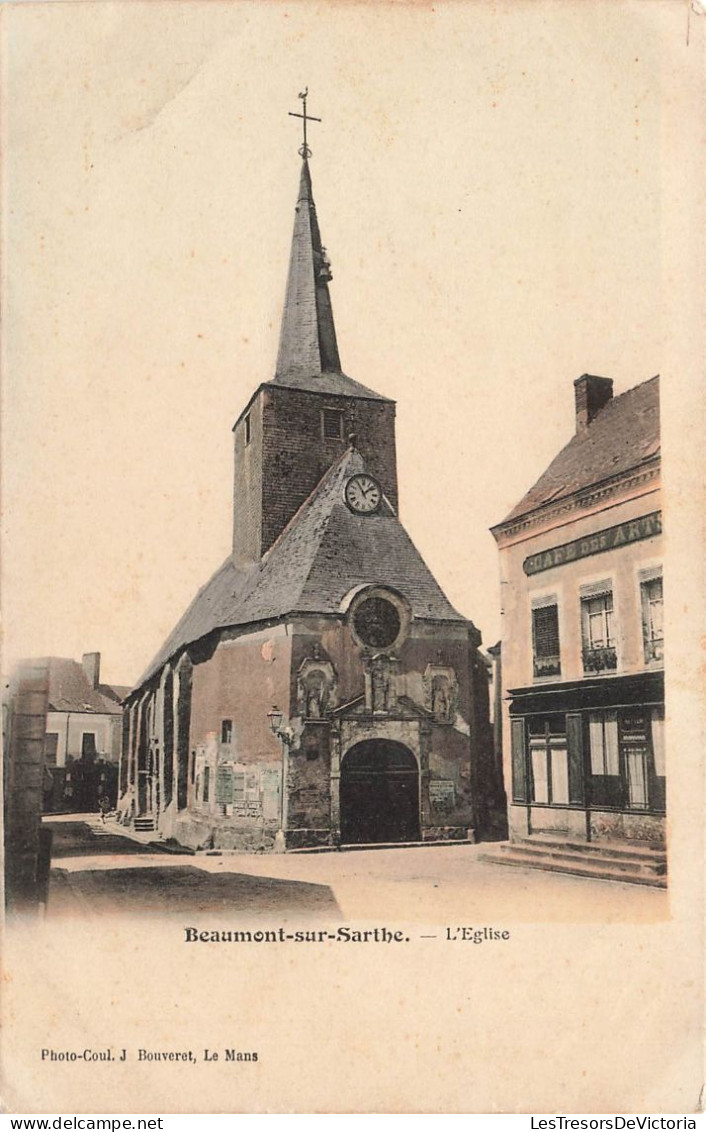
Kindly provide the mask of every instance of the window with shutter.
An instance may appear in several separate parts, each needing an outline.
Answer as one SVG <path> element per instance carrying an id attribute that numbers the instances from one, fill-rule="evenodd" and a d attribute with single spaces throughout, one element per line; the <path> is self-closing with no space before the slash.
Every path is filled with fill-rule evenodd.
<path id="1" fill-rule="evenodd" d="M 532 609 L 533 667 L 534 678 L 559 675 L 561 671 L 558 614 L 558 604 L 548 604 Z"/>

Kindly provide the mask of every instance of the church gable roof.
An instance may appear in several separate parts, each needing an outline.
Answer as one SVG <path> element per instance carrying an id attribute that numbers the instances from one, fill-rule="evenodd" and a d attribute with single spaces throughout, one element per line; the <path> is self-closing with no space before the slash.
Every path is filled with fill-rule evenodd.
<path id="1" fill-rule="evenodd" d="M 357 586 L 365 584 L 389 585 L 401 591 L 410 603 L 414 618 L 461 622 L 465 620 L 448 601 L 386 499 L 376 515 L 354 515 L 344 503 L 343 488 L 349 476 L 364 469 L 364 461 L 356 449 L 350 449 L 326 473 L 309 499 L 305 502 L 260 562 L 245 570 L 237 570 L 230 556 L 195 598 L 136 687 L 154 675 L 177 652 L 216 629 L 249 625 L 298 613 L 337 614 L 346 595 Z"/>
<path id="2" fill-rule="evenodd" d="M 655 377 L 608 401 L 585 430 L 576 433 L 534 485 L 494 530 L 543 506 L 625 473 L 660 455 L 659 377 Z"/>

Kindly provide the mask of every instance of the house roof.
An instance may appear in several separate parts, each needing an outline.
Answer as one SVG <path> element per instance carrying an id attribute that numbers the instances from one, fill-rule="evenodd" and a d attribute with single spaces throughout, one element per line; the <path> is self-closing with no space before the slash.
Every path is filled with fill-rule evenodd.
<path id="1" fill-rule="evenodd" d="M 321 392 L 333 395 L 363 396 L 371 399 L 388 400 L 342 373 L 328 283 L 332 278 L 330 263 L 321 241 L 308 161 L 303 158 L 297 201 L 275 376 L 271 383 L 290 388 Z"/>
<path id="2" fill-rule="evenodd" d="M 197 595 L 136 686 L 140 687 L 180 650 L 219 628 L 245 626 L 300 613 L 340 614 L 343 600 L 357 585 L 378 584 L 398 589 L 410 603 L 413 617 L 426 620 L 466 622 L 445 596 L 386 499 L 375 515 L 354 515 L 344 503 L 343 486 L 351 474 L 365 470 L 364 460 L 356 449 L 349 449 L 326 473 L 310 497 L 295 514 L 259 564 L 238 570 L 230 556 Z"/>
<path id="3" fill-rule="evenodd" d="M 576 433 L 534 485 L 494 530 L 545 505 L 569 496 L 607 479 L 611 479 L 654 459 L 660 453 L 659 377 L 655 377 L 608 401 L 584 431 Z"/>
<path id="4" fill-rule="evenodd" d="M 121 715 L 121 701 L 128 694 L 130 689 L 124 686 L 101 684 L 93 688 L 81 664 L 73 659 L 52 657 L 46 660 L 49 673 L 48 710 L 63 712 L 86 712 L 100 714 Z"/>

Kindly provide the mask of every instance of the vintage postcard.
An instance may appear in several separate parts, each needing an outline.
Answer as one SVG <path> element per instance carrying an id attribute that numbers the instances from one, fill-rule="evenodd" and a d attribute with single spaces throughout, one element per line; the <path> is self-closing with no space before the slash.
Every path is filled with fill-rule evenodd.
<path id="1" fill-rule="evenodd" d="M 701 1 L 412 3 L 89 2 L 2 5 L 2 136 L 5 894 L 2 1103 L 9 1113 L 483 1112 L 680 1113 L 690 1128 L 703 1082 L 703 560 L 704 10 Z"/>

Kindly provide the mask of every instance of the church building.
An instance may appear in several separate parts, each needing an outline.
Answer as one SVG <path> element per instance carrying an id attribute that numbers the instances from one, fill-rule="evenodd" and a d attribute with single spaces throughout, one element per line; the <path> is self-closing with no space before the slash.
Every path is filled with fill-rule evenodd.
<path id="1" fill-rule="evenodd" d="M 341 366 L 329 290 L 331 267 L 321 238 L 312 191 L 309 148 L 304 143 L 276 373 L 256 389 L 234 424 L 234 505 L 232 553 L 197 595 L 126 701 L 119 791 L 121 820 L 191 847 L 261 851 L 310 847 L 474 839 L 483 821 L 493 766 L 485 666 L 478 651 L 480 632 L 450 604 L 399 520 L 394 401 L 345 375 Z"/>

